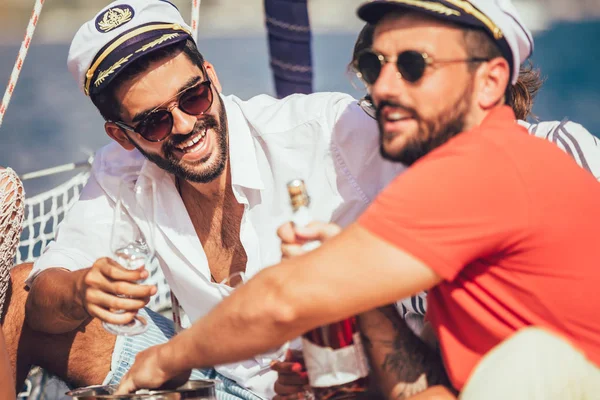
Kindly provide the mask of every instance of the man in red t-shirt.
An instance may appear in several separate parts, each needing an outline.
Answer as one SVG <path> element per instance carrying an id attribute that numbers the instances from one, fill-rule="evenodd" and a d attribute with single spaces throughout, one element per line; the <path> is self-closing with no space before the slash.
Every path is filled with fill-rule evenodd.
<path id="1" fill-rule="evenodd" d="M 467 399 L 592 398 L 600 393 L 600 326 L 598 289 L 600 250 L 600 184 L 555 145 L 531 136 L 515 122 L 515 115 L 504 103 L 506 87 L 517 79 L 519 66 L 531 53 L 533 42 L 509 0 L 372 0 L 359 8 L 359 17 L 376 25 L 373 46 L 358 57 L 357 67 L 370 89 L 381 131 L 381 155 L 411 167 L 382 192 L 359 221 L 315 250 L 263 271 L 190 328 L 165 345 L 142 352 L 122 384 L 121 391 L 155 386 L 189 369 L 245 359 L 280 344 L 311 328 L 361 313 L 361 327 L 367 336 L 373 369 L 386 396 L 406 397 L 449 378 L 452 387 Z M 438 355 L 419 342 L 402 323 L 374 309 L 424 290 L 429 290 L 429 317 L 439 344 L 445 368 L 441 368 Z M 391 320 L 395 340 L 386 342 Z"/>

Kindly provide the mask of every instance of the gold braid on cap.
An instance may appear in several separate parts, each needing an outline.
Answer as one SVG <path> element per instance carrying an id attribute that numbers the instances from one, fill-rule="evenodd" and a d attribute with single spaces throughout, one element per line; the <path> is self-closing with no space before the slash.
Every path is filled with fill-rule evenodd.
<path id="1" fill-rule="evenodd" d="M 92 79 L 101 63 L 114 51 L 121 45 L 128 40 L 134 37 L 147 32 L 158 30 L 169 29 L 183 31 L 191 35 L 191 33 L 178 24 L 156 24 L 143 26 L 119 37 L 101 54 L 97 58 L 93 65 L 88 70 L 85 76 L 84 93 L 89 96 Z M 122 58 L 106 70 L 99 73 L 104 75 L 101 81 L 99 83 L 100 75 L 95 82 L 96 87 L 100 85 L 104 79 L 113 73 L 127 61 L 131 55 Z M 144 51 L 176 36 L 166 37 L 172 34 L 167 34 L 145 46 L 146 48 Z M 146 47 L 150 45 L 152 43 L 152 47 Z"/>
<path id="2" fill-rule="evenodd" d="M 104 82 L 104 81 L 107 77 L 111 75 L 126 62 L 132 57 L 132 54 L 131 54 L 124 57 L 119 60 L 109 68 L 106 70 L 99 72 L 98 76 L 94 83 L 95 87 L 97 87 Z"/>
<path id="3" fill-rule="evenodd" d="M 501 40 L 504 36 L 502 30 L 488 17 L 472 5 L 469 1 L 465 0 L 444 0 L 449 3 L 461 9 L 468 14 L 473 16 L 484 24 L 489 30 L 493 35 L 496 40 Z"/>
<path id="4" fill-rule="evenodd" d="M 495 39 L 500 41 L 504 36 L 502 30 L 489 18 L 475 7 L 467 0 L 445 0 L 446 2 L 451 4 L 468 14 L 471 15 L 484 24 L 492 34 Z M 444 15 L 449 16 L 461 16 L 460 12 L 435 1 L 419 0 L 390 0 L 394 2 L 417 7 Z"/>
<path id="5" fill-rule="evenodd" d="M 436 2 L 420 0 L 392 0 L 395 2 L 417 7 L 448 16 L 454 15 L 455 16 L 460 16 L 460 12 L 444 5 Z"/>

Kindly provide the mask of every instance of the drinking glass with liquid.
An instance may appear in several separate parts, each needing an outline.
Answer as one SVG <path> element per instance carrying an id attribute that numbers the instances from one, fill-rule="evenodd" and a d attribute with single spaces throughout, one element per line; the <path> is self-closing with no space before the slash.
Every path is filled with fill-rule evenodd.
<path id="1" fill-rule="evenodd" d="M 114 213 L 110 244 L 113 259 L 126 269 L 131 270 L 136 270 L 142 267 L 149 266 L 154 255 L 155 217 L 155 203 L 156 191 L 154 181 L 148 176 L 136 174 L 132 174 L 122 177 Z M 121 325 L 103 322 L 103 326 L 108 332 L 118 335 L 133 336 L 144 332 L 148 329 L 147 322 L 143 317 L 136 315 L 130 323 Z M 117 310 L 116 313 L 125 312 L 122 310 Z"/>

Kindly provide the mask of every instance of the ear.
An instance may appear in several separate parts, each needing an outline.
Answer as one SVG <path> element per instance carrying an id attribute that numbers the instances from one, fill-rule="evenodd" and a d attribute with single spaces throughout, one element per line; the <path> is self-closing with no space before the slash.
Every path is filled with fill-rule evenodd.
<path id="1" fill-rule="evenodd" d="M 119 144 L 124 150 L 130 151 L 134 149 L 135 147 L 123 129 L 119 128 L 117 125 L 112 122 L 106 122 L 104 126 L 106 131 L 107 135 Z"/>
<path id="2" fill-rule="evenodd" d="M 215 69 L 212 64 L 206 61 L 204 63 L 204 67 L 209 78 L 219 94 L 220 93 L 222 92 L 222 88 L 217 76 Z"/>
<path id="3" fill-rule="evenodd" d="M 479 86 L 477 92 L 477 102 L 481 109 L 488 110 L 493 107 L 504 103 L 504 98 L 507 88 L 510 83 L 511 70 L 507 60 L 501 57 L 497 57 L 483 64 L 477 71 L 477 81 Z"/>

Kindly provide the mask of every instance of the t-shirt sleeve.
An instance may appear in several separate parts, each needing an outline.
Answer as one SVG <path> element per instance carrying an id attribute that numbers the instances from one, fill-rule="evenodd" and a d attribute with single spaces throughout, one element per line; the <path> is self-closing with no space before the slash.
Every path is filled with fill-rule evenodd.
<path id="1" fill-rule="evenodd" d="M 376 199 L 359 220 L 360 225 L 379 237 L 418 258 L 445 280 L 453 281 L 464 266 L 500 251 L 509 251 L 530 222 L 527 210 L 527 198 L 517 171 L 508 156 L 494 149 L 492 144 L 479 142 L 462 145 L 463 138 L 457 138 L 423 158 L 394 180 Z"/>

